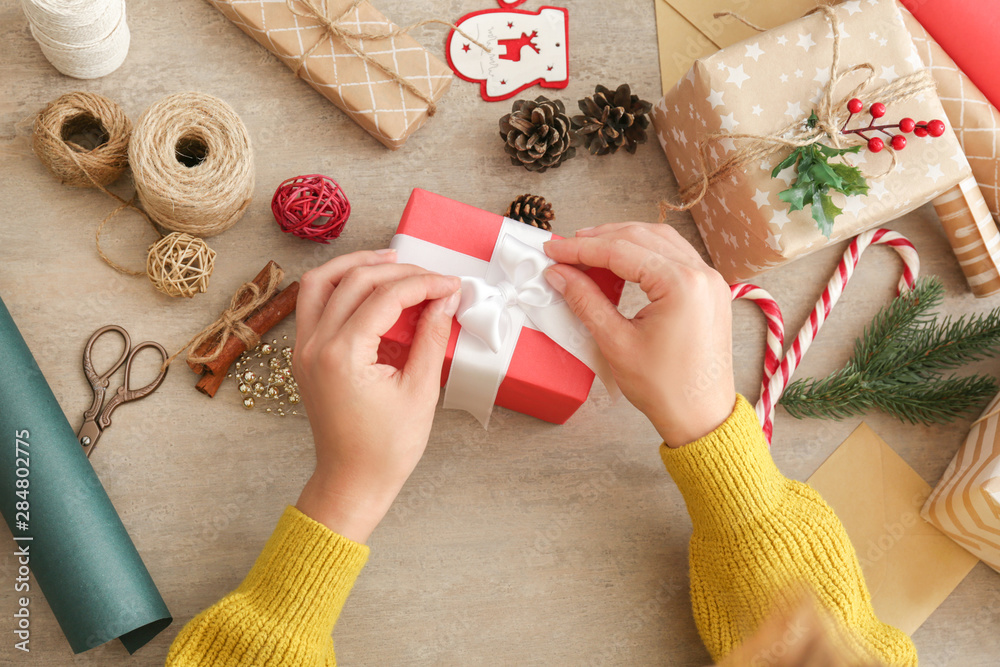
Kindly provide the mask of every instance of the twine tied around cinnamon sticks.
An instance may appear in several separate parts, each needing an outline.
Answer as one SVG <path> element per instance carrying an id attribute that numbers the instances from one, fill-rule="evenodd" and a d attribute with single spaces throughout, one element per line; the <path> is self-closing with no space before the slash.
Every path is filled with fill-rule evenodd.
<path id="1" fill-rule="evenodd" d="M 197 334 L 180 350 L 164 361 L 163 368 L 169 366 L 171 362 L 188 349 L 192 349 L 187 358 L 188 364 L 205 366 L 217 360 L 231 338 L 237 338 L 246 349 L 253 349 L 260 341 L 260 334 L 244 322 L 251 314 L 269 301 L 275 295 L 284 276 L 284 271 L 276 264 L 272 262 L 264 268 L 264 286 L 260 286 L 257 281 L 246 282 L 238 288 L 231 300 L 228 308 L 224 310 L 216 320 Z M 199 353 L 209 340 L 212 344 L 206 351 Z"/>
<path id="2" fill-rule="evenodd" d="M 300 57 L 298 64 L 294 71 L 297 77 L 301 77 L 301 72 L 307 60 L 323 42 L 326 37 L 338 37 L 353 54 L 382 72 L 394 82 L 427 104 L 429 116 L 434 116 L 438 106 L 430 95 L 422 91 L 411 82 L 361 49 L 354 41 L 389 39 L 407 33 L 419 27 L 430 24 L 441 24 L 449 27 L 486 52 L 491 50 L 471 37 L 455 24 L 439 19 L 426 19 L 405 27 L 383 32 L 368 32 L 350 29 L 344 25 L 347 15 L 368 0 L 352 0 L 351 4 L 335 18 L 328 16 L 327 0 L 285 0 L 287 7 L 294 15 L 318 21 L 325 31 Z M 306 11 L 299 10 L 296 5 L 305 7 Z M 317 6 L 318 1 L 323 6 Z"/>
<path id="3" fill-rule="evenodd" d="M 806 14 L 821 12 L 830 24 L 833 34 L 833 54 L 830 67 L 830 77 L 822 97 L 815 111 L 817 119 L 813 127 L 809 127 L 801 120 L 796 120 L 770 134 L 733 133 L 726 131 L 719 131 L 708 134 L 698 143 L 699 179 L 680 189 L 679 202 L 660 201 L 661 221 L 665 220 L 667 211 L 688 211 L 703 200 L 711 186 L 739 171 L 749 164 L 768 159 L 784 149 L 792 149 L 815 144 L 826 137 L 835 149 L 846 148 L 861 140 L 854 135 L 846 136 L 841 133 L 847 101 L 861 94 L 871 83 L 875 75 L 875 67 L 870 63 L 861 63 L 839 72 L 841 52 L 841 25 L 833 7 L 822 5 Z M 904 101 L 936 88 L 929 70 L 921 69 L 884 85 L 868 90 L 867 94 L 877 97 L 887 105 Z M 743 145 L 730 156 L 709 170 L 709 149 L 712 143 L 724 139 L 745 140 Z M 867 71 L 864 80 L 842 98 L 834 98 L 837 86 L 849 76 L 860 71 Z M 891 158 L 890 166 L 881 174 L 865 175 L 870 178 L 881 178 L 892 172 L 897 164 L 895 152 L 890 146 L 886 146 Z M 759 31 L 764 31 L 735 12 L 720 12 L 715 17 L 732 16 L 749 27 Z"/>

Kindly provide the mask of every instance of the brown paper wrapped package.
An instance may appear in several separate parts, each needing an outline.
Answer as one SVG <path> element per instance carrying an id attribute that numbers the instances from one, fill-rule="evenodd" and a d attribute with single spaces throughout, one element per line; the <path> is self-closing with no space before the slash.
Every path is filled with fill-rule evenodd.
<path id="1" fill-rule="evenodd" d="M 975 295 L 979 297 L 992 296 L 1000 291 L 1000 236 L 994 218 L 1000 215 L 1000 113 L 985 97 L 912 15 L 903 9 L 904 19 L 923 62 L 931 70 L 944 110 L 969 161 L 974 179 L 970 179 L 935 200 L 934 204 L 961 266 Z"/>
<path id="2" fill-rule="evenodd" d="M 793 179 L 791 167 L 772 179 L 769 172 L 788 152 L 750 164 L 714 184 L 692 213 L 717 270 L 730 282 L 742 280 L 893 219 L 937 197 L 972 173 L 952 131 L 938 138 L 908 136 L 908 147 L 899 153 L 898 167 L 885 178 L 871 179 L 869 195 L 846 198 L 837 192 L 832 199 L 845 211 L 836 218 L 830 239 L 822 236 L 808 208 L 793 213 L 777 196 Z M 833 30 L 825 17 L 817 12 L 699 59 L 688 73 L 654 108 L 654 124 L 681 190 L 699 180 L 699 144 L 711 133 L 723 131 L 769 136 L 796 120 L 805 122 L 825 91 L 833 56 Z M 875 73 L 870 90 L 924 68 L 895 3 L 881 2 L 858 9 L 854 2 L 838 6 L 834 12 L 842 28 L 840 72 L 862 63 L 872 63 Z M 946 119 L 941 103 L 932 90 L 890 106 L 885 119 Z M 888 150 L 876 155 L 866 151 L 850 157 L 866 172 L 883 172 L 889 164 Z M 709 169 L 722 161 L 743 139 L 725 139 L 711 143 Z M 864 80 L 862 72 L 848 77 L 833 96 L 839 99 Z M 865 105 L 878 101 L 861 93 Z M 855 117 L 851 127 L 867 121 Z"/>
<path id="3" fill-rule="evenodd" d="M 1000 429 L 1000 394 L 986 408 L 982 417 L 973 424 L 965 442 L 958 451 L 923 507 L 921 514 L 924 518 L 992 568 L 1000 573 Z"/>
<path id="4" fill-rule="evenodd" d="M 367 63 L 348 49 L 340 39 L 329 34 L 317 19 L 293 13 L 284 0 L 206 0 L 231 21 L 277 57 L 376 139 L 391 149 L 398 149 L 428 118 L 428 103 L 403 87 L 385 72 Z M 442 97 L 451 84 L 452 74 L 449 68 L 408 35 L 400 34 L 389 38 L 361 40 L 355 42 L 364 53 L 411 83 L 435 102 Z M 344 15 L 339 24 L 349 31 L 372 33 L 390 32 L 398 27 L 366 1 L 352 8 L 352 0 L 327 0 L 328 17 L 332 20 Z M 308 14 L 308 10 L 302 2 L 296 2 L 301 14 Z M 304 63 L 301 58 L 312 49 Z"/>

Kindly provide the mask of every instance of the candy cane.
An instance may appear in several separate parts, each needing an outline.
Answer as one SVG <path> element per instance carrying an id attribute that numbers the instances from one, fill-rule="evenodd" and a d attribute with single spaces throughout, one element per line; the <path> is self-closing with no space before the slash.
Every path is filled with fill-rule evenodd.
<path id="1" fill-rule="evenodd" d="M 919 272 L 919 258 L 912 242 L 896 232 L 883 228 L 864 232 L 852 240 L 811 314 L 788 351 L 782 354 L 784 328 L 780 310 L 772 297 L 765 291 L 753 285 L 739 284 L 731 286 L 734 299 L 754 300 L 763 310 L 768 322 L 768 335 L 760 398 L 755 408 L 767 440 L 771 441 L 774 408 L 802 359 L 846 287 L 865 249 L 871 245 L 889 245 L 899 254 L 905 265 L 898 286 L 898 293 L 902 294 L 913 287 Z"/>

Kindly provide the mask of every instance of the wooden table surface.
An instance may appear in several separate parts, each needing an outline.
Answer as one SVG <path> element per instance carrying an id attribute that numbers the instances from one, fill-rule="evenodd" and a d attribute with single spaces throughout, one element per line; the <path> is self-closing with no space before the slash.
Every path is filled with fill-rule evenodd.
<path id="1" fill-rule="evenodd" d="M 130 1 L 131 52 L 122 68 L 101 80 L 77 81 L 58 74 L 43 58 L 16 3 L 0 5 L 0 200 L 5 210 L 0 237 L 0 292 L 74 427 L 91 398 L 79 361 L 83 343 L 94 329 L 109 322 L 124 325 L 137 340 L 152 338 L 174 349 L 220 312 L 236 287 L 272 258 L 294 276 L 338 254 L 387 245 L 412 187 L 420 187 L 499 213 L 516 194 L 539 193 L 555 204 L 558 234 L 607 221 L 657 219 L 657 201 L 677 190 L 665 158 L 654 140 L 633 155 L 583 156 L 541 176 L 510 166 L 496 131 L 509 103 L 484 103 L 474 85 L 456 80 L 435 118 L 398 152 L 389 152 L 202 0 Z M 638 412 L 595 387 L 590 399 L 565 426 L 555 426 L 500 409 L 487 433 L 466 413 L 439 410 L 426 455 L 371 541 L 372 554 L 334 633 L 339 663 L 346 665 L 575 665 L 636 664 L 703 665 L 711 662 L 695 631 L 687 588 L 687 543 L 691 528 L 681 497 L 659 462 L 655 432 Z M 7 548 L 0 561 L 0 663 L 54 665 L 161 665 L 171 641 L 186 621 L 241 582 L 286 504 L 293 503 L 314 462 L 307 421 L 245 411 L 232 384 L 211 401 L 193 389 L 195 376 L 178 363 L 154 397 L 122 409 L 91 460 L 176 621 L 132 659 L 116 641 L 75 657 L 40 595 L 33 598 L 31 656 L 12 649 L 15 561 Z M 142 279 L 119 275 L 102 263 L 94 249 L 94 229 L 114 204 L 100 192 L 62 187 L 30 151 L 30 120 L 49 100 L 74 89 L 98 92 L 118 101 L 134 121 L 154 100 L 192 89 L 221 97 L 232 105 L 249 128 L 258 167 L 254 202 L 239 225 L 209 242 L 219 255 L 209 291 L 190 300 L 168 299 Z M 652 0 L 571 1 L 572 80 L 567 90 L 549 92 L 571 108 L 597 84 L 631 83 L 635 92 L 654 102 L 660 94 Z M 924 665 L 995 665 L 1000 651 L 1000 576 L 980 564 L 914 636 Z M 325 173 L 341 181 L 354 210 L 344 237 L 327 247 L 280 234 L 268 208 L 269 197 L 281 179 L 303 173 Z M 824 374 L 845 362 L 862 327 L 892 295 L 900 264 L 890 249 L 872 249 L 801 369 L 800 376 Z M 773 451 L 783 473 L 806 479 L 860 422 L 799 421 L 778 410 Z M 931 208 L 925 206 L 891 225 L 915 241 L 926 273 L 940 275 L 949 290 L 944 310 L 957 315 L 997 305 L 972 298 Z M 936 483 L 966 433 L 971 419 L 947 427 L 916 428 L 873 413 L 867 420 L 929 483 Z M 843 244 L 761 277 L 759 283 L 779 298 L 791 331 L 802 323 L 839 257 Z M 737 387 L 755 400 L 762 358 L 764 322 L 753 306 L 738 303 L 734 316 Z M 375 4 L 402 26 L 432 15 L 452 20 L 492 2 L 379 0 Z M 135 216 L 124 215 L 107 232 L 108 251 L 125 264 L 140 266 L 152 233 Z M 689 214 L 675 214 L 670 220 L 696 247 L 705 252 Z M 429 27 L 417 37 L 441 56 L 444 29 Z M 624 309 L 635 312 L 643 301 L 630 289 Z M 294 338 L 294 325 L 286 322 L 275 335 Z M 978 366 L 995 374 L 1000 361 Z M 129 194 L 126 177 L 114 189 Z"/>

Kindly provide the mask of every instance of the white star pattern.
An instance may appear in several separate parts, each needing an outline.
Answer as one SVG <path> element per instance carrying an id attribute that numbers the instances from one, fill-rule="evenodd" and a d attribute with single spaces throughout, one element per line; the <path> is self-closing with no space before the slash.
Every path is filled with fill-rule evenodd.
<path id="1" fill-rule="evenodd" d="M 850 36 L 843 24 L 840 27 L 840 35 L 842 39 L 846 39 Z M 834 35 L 833 34 L 832 27 L 825 37 L 829 39 L 833 39 Z"/>
<path id="2" fill-rule="evenodd" d="M 738 124 L 738 121 L 735 120 L 735 113 L 730 113 L 729 115 L 720 115 L 721 129 L 729 131 L 733 131 Z"/>
<path id="3" fill-rule="evenodd" d="M 717 65 L 717 69 L 721 71 L 726 69 L 727 67 L 724 62 L 719 62 Z"/>
<path id="4" fill-rule="evenodd" d="M 687 146 L 687 140 L 684 131 L 678 131 L 675 139 L 683 146 Z"/>
<path id="5" fill-rule="evenodd" d="M 708 95 L 707 100 L 711 105 L 712 109 L 715 109 L 716 107 L 724 104 L 723 97 L 724 91 L 717 91 L 712 89 L 709 96 Z"/>
<path id="6" fill-rule="evenodd" d="M 780 229 L 783 228 L 784 224 L 790 222 L 790 219 L 787 214 L 783 211 L 779 210 L 775 210 L 771 219 L 770 223 Z"/>
<path id="7" fill-rule="evenodd" d="M 924 67 L 921 57 L 915 48 L 911 50 L 911 54 L 907 57 L 906 61 L 913 69 L 918 70 Z"/>
<path id="8" fill-rule="evenodd" d="M 746 45 L 746 57 L 754 58 L 755 63 L 760 56 L 764 54 L 764 51 L 759 47 L 759 43 L 755 43 Z"/>
<path id="9" fill-rule="evenodd" d="M 860 0 L 851 0 L 853 1 L 843 3 L 842 7 L 848 11 L 850 16 L 852 16 L 856 13 L 861 11 Z"/>
<path id="10" fill-rule="evenodd" d="M 752 109 L 752 113 L 756 116 L 760 116 L 762 113 L 762 107 L 759 105 L 754 105 Z"/>
<path id="11" fill-rule="evenodd" d="M 737 246 L 737 241 L 736 236 L 725 231 L 722 231 L 722 236 L 724 237 L 726 244 L 731 246 L 735 249 Z"/>
<path id="12" fill-rule="evenodd" d="M 883 181 L 879 180 L 880 181 L 875 181 L 870 185 L 869 196 L 873 196 L 878 197 L 879 201 L 881 201 L 883 197 L 890 194 Z"/>
<path id="13" fill-rule="evenodd" d="M 888 40 L 884 38 L 880 38 L 882 39 L 879 39 L 879 45 L 884 47 L 885 46 L 887 45 Z"/>
<path id="14" fill-rule="evenodd" d="M 941 169 L 940 164 L 931 164 L 933 165 L 928 165 L 926 175 L 930 179 L 931 179 L 936 183 L 939 179 L 943 177 L 944 175 Z"/>
<path id="15" fill-rule="evenodd" d="M 812 33 L 808 33 L 804 34 L 798 34 L 798 40 L 796 45 L 802 47 L 807 53 L 811 48 L 811 47 L 816 45 L 816 43 L 812 38 Z"/>
<path id="16" fill-rule="evenodd" d="M 877 32 L 870 32 L 869 34 L 869 38 L 873 40 L 877 40 L 879 37 Z"/>
<path id="17" fill-rule="evenodd" d="M 829 81 L 830 77 L 830 72 L 829 67 L 816 67 L 816 75 L 812 80 L 820 83 L 825 84 Z"/>
<path id="18" fill-rule="evenodd" d="M 728 152 L 736 151 L 735 143 L 732 138 L 724 137 L 719 140 L 720 146 Z M 735 175 L 734 180 L 735 182 Z"/>
<path id="19" fill-rule="evenodd" d="M 788 81 L 788 75 L 784 73 L 782 73 L 779 78 L 782 83 L 787 83 Z"/>
<path id="20" fill-rule="evenodd" d="M 852 214 L 856 218 L 860 217 L 860 212 L 864 209 L 865 205 L 862 197 L 858 195 L 847 197 L 842 211 Z"/>
<path id="21" fill-rule="evenodd" d="M 780 240 L 781 234 L 773 234 L 769 228 L 767 231 L 767 237 L 765 241 L 768 246 L 775 250 L 780 250 Z"/>
<path id="22" fill-rule="evenodd" d="M 779 45 L 783 46 L 787 44 L 788 40 L 786 36 L 782 35 L 781 35 L 776 40 Z"/>
<path id="23" fill-rule="evenodd" d="M 960 168 L 968 164 L 967 158 L 964 153 L 960 149 L 953 154 L 951 158 Z"/>
<path id="24" fill-rule="evenodd" d="M 768 193 L 755 188 L 755 194 L 752 199 L 759 209 L 766 205 L 769 205 Z"/>
<path id="25" fill-rule="evenodd" d="M 787 108 L 784 115 L 789 116 L 794 119 L 798 118 L 803 115 L 803 110 L 802 110 L 800 102 L 796 101 L 794 104 L 791 102 L 786 102 Z"/>
<path id="26" fill-rule="evenodd" d="M 728 214 L 731 212 L 725 200 L 726 199 L 722 197 L 718 197 L 719 203 L 723 210 Z"/>
<path id="27" fill-rule="evenodd" d="M 791 182 L 795 176 L 795 167 L 796 166 L 792 165 L 780 171 L 775 177 L 785 182 L 786 186 L 790 186 Z"/>
<path id="28" fill-rule="evenodd" d="M 882 71 L 879 78 L 884 80 L 889 83 L 899 77 L 898 76 L 895 71 L 895 65 L 890 67 L 882 66 Z"/>
<path id="29" fill-rule="evenodd" d="M 745 74 L 742 64 L 735 68 L 727 67 L 729 75 L 726 82 L 736 84 L 737 88 L 741 88 L 743 83 L 751 77 Z"/>
<path id="30" fill-rule="evenodd" d="M 797 69 L 794 73 L 797 79 L 798 78 L 802 78 L 804 74 L 804 73 L 801 69 Z"/>

